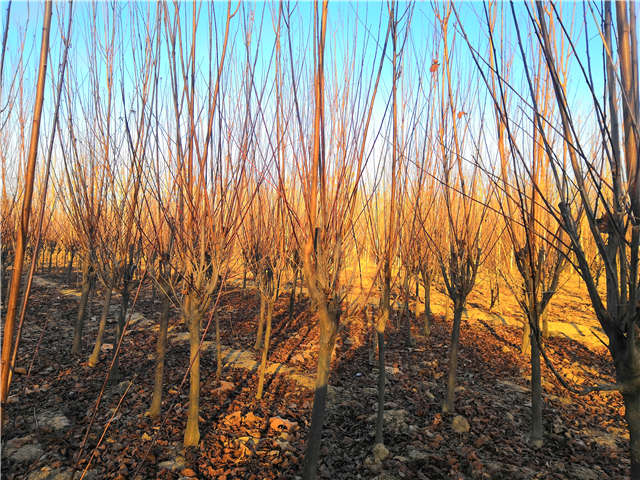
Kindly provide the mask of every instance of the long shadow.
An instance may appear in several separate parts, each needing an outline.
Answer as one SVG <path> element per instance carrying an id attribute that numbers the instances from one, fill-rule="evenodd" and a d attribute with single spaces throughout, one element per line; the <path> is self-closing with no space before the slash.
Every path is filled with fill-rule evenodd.
<path id="1" fill-rule="evenodd" d="M 490 325 L 482 319 L 476 319 L 476 321 L 485 327 L 489 331 L 491 335 L 502 343 L 516 349 L 521 348 L 519 346 L 505 338 L 505 337 L 501 335 Z"/>

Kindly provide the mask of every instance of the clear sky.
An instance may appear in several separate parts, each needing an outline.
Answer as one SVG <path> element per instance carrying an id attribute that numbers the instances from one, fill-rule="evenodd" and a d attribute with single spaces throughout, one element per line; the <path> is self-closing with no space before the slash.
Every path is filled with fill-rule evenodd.
<path id="1" fill-rule="evenodd" d="M 133 62 L 132 45 L 142 46 L 141 36 L 155 19 L 156 3 L 91 2 L 74 2 L 70 74 L 75 80 L 75 100 L 87 104 L 91 84 L 88 63 L 93 54 L 97 54 L 99 69 L 99 91 L 104 92 L 106 41 L 93 42 L 91 27 L 94 17 L 99 37 L 104 40 L 115 20 L 115 85 L 124 87 L 126 99 L 135 99 L 140 71 L 139 63 Z M 354 67 L 369 83 L 377 68 L 388 17 L 388 4 L 384 2 L 329 2 L 327 44 L 327 86 L 338 89 L 351 60 L 357 63 Z M 429 97 L 430 66 L 442 55 L 441 35 L 434 7 L 443 10 L 443 4 L 420 2 L 413 4 L 401 2 L 397 8 L 404 15 L 400 24 L 400 35 L 408 34 L 403 50 L 401 96 L 406 100 L 405 115 L 409 118 L 412 107 L 426 112 Z M 468 118 L 473 128 L 481 128 L 487 108 L 487 96 L 468 48 L 461 36 L 463 29 L 474 48 L 486 59 L 488 31 L 484 15 L 485 5 L 479 2 L 462 2 L 455 4 L 461 23 L 455 26 L 456 43 L 453 63 L 455 87 L 468 106 L 460 108 L 470 110 Z M 246 30 L 252 29 L 250 51 L 257 56 L 255 75 L 258 83 L 274 75 L 273 57 L 277 3 L 246 2 L 242 4 L 231 25 L 227 74 L 238 79 L 245 65 Z M 1 97 L 3 105 L 17 90 L 11 79 L 20 65 L 21 45 L 24 40 L 22 57 L 25 73 L 23 85 L 26 111 L 34 90 L 44 8 L 42 2 L 14 2 L 12 6 Z M 602 50 L 597 25 L 593 20 L 597 4 L 565 2 L 560 5 L 563 17 L 575 26 L 570 35 L 581 60 L 587 59 L 587 46 L 593 72 L 601 72 Z M 294 68 L 308 76 L 312 66 L 311 37 L 313 25 L 313 2 L 293 2 L 288 5 L 292 12 L 290 28 Z M 196 42 L 196 61 L 200 74 L 195 84 L 206 81 L 209 57 L 209 17 L 215 29 L 214 36 L 221 44 L 227 3 L 220 2 L 215 4 L 195 3 L 199 16 Z M 516 40 L 513 17 L 508 2 L 500 5 L 505 19 L 505 51 L 512 55 L 511 80 L 515 90 L 527 98 L 526 85 Z M 53 14 L 49 76 L 51 93 L 61 50 L 61 34 L 66 28 L 67 2 L 55 2 Z M 574 61 L 567 87 L 570 101 L 579 107 L 585 103 L 581 114 L 588 118 L 590 102 L 581 102 L 589 94 L 584 78 Z M 392 70 L 388 60 L 384 65 L 374 115 L 379 125 L 383 123 L 391 88 Z M 517 2 L 514 7 L 527 53 L 533 40 L 525 6 Z M 161 90 L 166 93 L 160 101 L 167 102 L 170 94 L 166 51 L 164 47 L 159 58 Z M 188 49 L 193 2 L 179 3 L 185 39 L 184 46 Z M 230 102 L 237 102 L 241 84 L 236 81 L 226 93 L 231 96 Z M 593 80 L 597 91 L 602 92 L 603 77 L 595 73 Z M 114 104 L 120 118 L 124 108 L 119 94 Z M 46 97 L 45 112 L 52 112 L 52 93 Z M 0 7 L 4 30 L 7 3 L 2 1 Z M 172 19 L 174 6 L 170 3 L 168 10 Z M 450 21 L 451 27 L 457 22 L 452 14 Z M 212 42 L 215 62 L 216 40 Z M 284 42 L 289 38 L 283 33 L 280 38 Z M 208 92 L 204 87 L 200 93 L 205 97 Z M 285 62 L 290 60 L 287 52 Z"/>

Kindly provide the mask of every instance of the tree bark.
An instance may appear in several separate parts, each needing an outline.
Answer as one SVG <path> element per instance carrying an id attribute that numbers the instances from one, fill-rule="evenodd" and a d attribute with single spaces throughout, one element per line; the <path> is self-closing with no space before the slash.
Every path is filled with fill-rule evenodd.
<path id="1" fill-rule="evenodd" d="M 93 351 L 88 361 L 88 367 L 95 367 L 98 362 L 102 344 L 105 329 L 110 308 L 110 304 L 112 295 L 112 285 L 110 284 L 106 286 L 104 301 L 96 340 Z"/>
<path id="2" fill-rule="evenodd" d="M 156 350 L 156 363 L 154 381 L 154 385 L 151 404 L 147 414 L 153 418 L 156 418 L 160 415 L 162 402 L 163 384 L 165 358 L 167 342 L 169 312 L 170 304 L 169 297 L 165 295 L 162 302 L 162 307 L 159 325 L 158 336 Z"/>
<path id="3" fill-rule="evenodd" d="M 84 261 L 83 270 L 83 280 L 78 312 L 74 327 L 74 334 L 71 353 L 73 355 L 80 355 L 82 344 L 82 334 L 87 314 L 88 306 L 90 299 L 90 293 L 93 287 L 94 273 L 90 258 L 90 254 L 88 253 Z"/>
<path id="4" fill-rule="evenodd" d="M 294 271 L 294 275 L 289 304 L 288 321 L 289 322 L 291 321 L 293 314 L 293 310 L 295 301 L 296 293 L 296 288 L 298 275 L 298 271 L 296 268 Z"/>
<path id="5" fill-rule="evenodd" d="M 456 383 L 457 377 L 457 366 L 459 345 L 460 329 L 463 307 L 461 303 L 454 303 L 453 322 L 451 338 L 451 343 L 449 353 L 447 391 L 445 400 L 442 409 L 443 413 L 448 413 L 453 412 L 454 408 Z"/>
<path id="6" fill-rule="evenodd" d="M 375 444 L 383 444 L 384 442 L 383 434 L 384 426 L 384 408 L 385 376 L 385 336 L 384 331 L 377 330 L 378 358 L 378 373 L 377 388 L 378 392 L 377 405 L 376 428 Z"/>
<path id="7" fill-rule="evenodd" d="M 431 300 L 430 291 L 431 293 L 431 276 L 427 274 L 423 274 L 423 280 L 425 288 L 424 299 L 424 331 L 425 336 L 428 337 L 430 334 L 432 319 L 432 314 L 430 306 Z"/>
<path id="8" fill-rule="evenodd" d="M 266 327 L 262 352 L 256 397 L 258 400 L 262 398 L 267 361 L 270 341 L 273 307 L 273 299 L 269 299 L 265 301 L 267 305 L 266 318 Z"/>
<path id="9" fill-rule="evenodd" d="M 335 343 L 338 324 L 338 314 L 321 308 L 320 313 L 320 343 L 314 400 L 312 411 L 311 426 L 307 439 L 302 476 L 304 480 L 312 480 L 316 478 L 317 465 L 319 458 L 322 430 L 325 416 L 327 392 L 331 358 Z"/>
<path id="10" fill-rule="evenodd" d="M 405 274 L 404 282 L 403 287 L 404 300 L 402 312 L 403 319 L 406 323 L 406 338 L 407 346 L 412 347 L 416 344 L 415 343 L 411 331 L 411 318 L 409 306 L 410 292 L 410 278 L 409 274 Z"/>
<path id="11" fill-rule="evenodd" d="M 49 49 L 49 42 L 52 11 L 52 2 L 46 2 L 44 14 L 41 45 L 34 111 L 26 168 L 24 172 L 24 191 L 20 223 L 17 233 L 17 239 L 12 272 L 12 279 L 9 292 L 3 332 L 2 351 L 0 358 L 0 417 L 4 420 L 4 410 L 2 406 L 7 399 L 9 386 L 9 369 L 12 356 L 15 322 L 18 304 L 20 296 L 22 272 L 24 264 L 25 246 L 26 248 L 34 185 L 34 179 L 37 159 L 39 136 L 44 99 Z"/>
<path id="12" fill-rule="evenodd" d="M 113 355 L 115 355 L 111 375 L 112 382 L 117 383 L 119 382 L 121 375 L 119 364 L 119 356 L 117 347 L 124 332 L 125 325 L 130 293 L 130 282 L 132 275 L 132 265 L 130 264 L 127 268 L 123 277 L 123 283 L 121 291 L 121 300 L 120 311 L 118 316 L 118 320 L 116 324 L 116 332 L 114 344 Z"/>
<path id="13" fill-rule="evenodd" d="M 542 339 L 546 340 L 549 336 L 549 326 L 548 315 L 546 315 L 546 310 L 540 314 L 540 319 L 542 327 Z"/>
<path id="14" fill-rule="evenodd" d="M 71 277 L 73 266 L 75 255 L 75 250 L 71 250 L 70 255 L 70 259 L 67 267 L 66 278 L 67 283 L 71 283 Z"/>
<path id="15" fill-rule="evenodd" d="M 523 325 L 522 341 L 521 349 L 521 353 L 524 357 L 531 354 L 531 331 L 530 326 L 528 320 L 526 320 Z"/>
<path id="16" fill-rule="evenodd" d="M 187 324 L 189 332 L 190 350 L 190 377 L 189 402 L 187 418 L 187 422 L 184 435 L 184 447 L 199 446 L 200 437 L 199 426 L 199 408 L 200 386 L 200 326 L 201 316 L 192 298 L 187 298 L 185 307 L 185 321 Z"/>
<path id="17" fill-rule="evenodd" d="M 216 376 L 219 380 L 222 374 L 222 353 L 220 333 L 219 315 L 214 311 L 214 315 L 216 342 L 216 359 L 217 363 L 216 368 Z"/>
<path id="18" fill-rule="evenodd" d="M 255 350 L 259 350 L 262 346 L 263 336 L 264 325 L 265 313 L 265 304 L 263 296 L 260 293 L 260 304 L 259 317 L 256 341 L 254 347 Z"/>
<path id="19" fill-rule="evenodd" d="M 634 392 L 632 393 L 623 394 L 623 396 L 625 407 L 625 418 L 627 422 L 630 435 L 630 448 L 631 470 L 631 479 L 636 480 L 640 479 L 640 392 Z"/>
<path id="20" fill-rule="evenodd" d="M 539 330 L 538 319 L 534 312 L 532 315 L 535 328 L 531 329 L 530 338 L 531 368 L 531 436 L 530 440 L 533 447 L 540 448 L 543 444 L 543 437 L 544 433 L 543 426 L 542 410 L 543 406 L 540 355 L 540 338 L 535 336 Z"/>

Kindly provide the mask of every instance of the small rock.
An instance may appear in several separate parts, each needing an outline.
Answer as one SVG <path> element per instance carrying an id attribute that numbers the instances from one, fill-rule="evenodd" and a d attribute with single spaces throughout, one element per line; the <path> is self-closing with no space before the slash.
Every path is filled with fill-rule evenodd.
<path id="1" fill-rule="evenodd" d="M 183 457 L 178 456 L 174 459 L 168 460 L 158 463 L 158 470 L 168 470 L 173 472 L 175 471 L 182 470 L 185 466 L 185 461 Z"/>
<path id="2" fill-rule="evenodd" d="M 53 469 L 47 465 L 40 470 L 33 472 L 28 476 L 28 480 L 71 480 L 74 472 L 70 469 L 65 469 L 63 468 Z M 89 470 L 83 478 L 86 479 L 93 480 L 96 478 L 95 471 Z"/>
<path id="3" fill-rule="evenodd" d="M 385 429 L 393 433 L 406 433 L 408 430 L 407 420 L 408 412 L 403 409 L 391 409 L 384 411 L 384 419 Z M 377 414 L 370 415 L 367 420 L 372 423 L 376 422 Z"/>
<path id="4" fill-rule="evenodd" d="M 375 460 L 375 461 L 379 463 L 383 461 L 388 457 L 390 452 L 389 451 L 382 443 L 378 443 L 374 445 L 372 453 Z"/>
<path id="5" fill-rule="evenodd" d="M 466 418 L 460 415 L 456 415 L 452 421 L 452 428 L 455 432 L 460 433 L 465 433 L 469 432 L 470 428 L 469 423 Z"/>
<path id="6" fill-rule="evenodd" d="M 413 461 L 426 461 L 429 459 L 429 455 L 426 452 L 412 448 L 410 448 L 407 452 L 408 458 Z"/>
<path id="7" fill-rule="evenodd" d="M 587 467 L 579 465 L 574 465 L 571 469 L 571 473 L 574 478 L 579 478 L 583 480 L 597 480 L 602 477 L 599 476 L 597 472 Z"/>
<path id="8" fill-rule="evenodd" d="M 28 463 L 33 462 L 39 459 L 44 453 L 41 447 L 37 444 L 26 444 L 14 450 L 7 448 L 6 453 L 6 458 L 17 463 Z"/>
<path id="9" fill-rule="evenodd" d="M 27 480 L 46 480 L 57 470 L 52 470 L 52 468 L 48 466 L 45 466 L 38 470 L 31 472 L 27 478 Z"/>
<path id="10" fill-rule="evenodd" d="M 382 463 L 375 460 L 376 459 L 372 456 L 367 456 L 364 461 L 365 466 L 372 472 L 375 473 L 379 473 L 382 469 Z"/>
<path id="11" fill-rule="evenodd" d="M 399 375 L 402 373 L 400 369 L 398 367 L 390 366 L 385 366 L 385 372 L 389 375 Z"/>
<path id="12" fill-rule="evenodd" d="M 114 347 L 113 344 L 109 343 L 103 343 L 101 346 L 101 351 L 104 352 L 108 352 L 112 350 L 113 350 Z"/>
<path id="13" fill-rule="evenodd" d="M 45 412 L 37 416 L 37 423 L 39 428 L 46 431 L 52 431 L 56 432 L 68 429 L 71 425 L 70 421 L 65 415 L 60 412 L 51 411 L 53 412 Z"/>

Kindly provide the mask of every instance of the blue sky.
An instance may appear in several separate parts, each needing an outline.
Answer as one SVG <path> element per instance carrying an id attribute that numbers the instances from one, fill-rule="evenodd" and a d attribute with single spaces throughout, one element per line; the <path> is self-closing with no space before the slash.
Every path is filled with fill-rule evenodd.
<path id="1" fill-rule="evenodd" d="M 117 30 L 116 51 L 122 52 L 116 74 L 115 85 L 123 84 L 128 98 L 134 98 L 135 76 L 139 74 L 131 59 L 131 39 L 145 29 L 145 18 L 154 18 L 156 3 L 137 3 L 75 2 L 70 73 L 78 80 L 76 84 L 78 100 L 88 96 L 89 86 L 87 59 L 92 53 L 90 25 L 95 10 L 98 28 L 102 35 L 113 8 L 117 13 Z M 386 2 L 329 2 L 326 62 L 334 62 L 328 68 L 327 82 L 331 85 L 333 68 L 337 75 L 345 68 L 344 59 L 355 51 L 356 60 L 362 63 L 367 82 L 376 70 L 386 27 L 388 11 Z M 423 108 L 429 92 L 418 92 L 429 83 L 431 62 L 441 56 L 437 23 L 432 3 L 421 2 L 414 4 L 407 41 L 404 49 L 403 82 L 402 87 L 409 104 Z M 272 53 L 275 39 L 273 16 L 277 8 L 277 3 L 243 3 L 231 26 L 228 75 L 236 75 L 244 66 L 244 27 L 253 16 L 252 51 L 258 54 L 256 73 L 258 79 L 273 75 Z M 25 99 L 34 90 L 42 24 L 43 6 L 42 2 L 14 2 L 12 6 L 3 85 L 8 86 L 17 64 L 21 40 L 25 39 Z M 486 95 L 469 52 L 458 31 L 454 65 L 454 77 L 460 92 L 469 94 L 467 101 L 475 105 L 468 118 L 476 129 L 483 125 L 482 112 L 487 110 Z M 573 3 L 568 2 L 561 5 L 565 19 L 577 18 L 575 31 L 571 34 L 582 59 L 586 57 L 586 45 L 590 45 L 591 64 L 594 72 L 601 72 L 601 43 L 591 16 L 590 8 L 597 8 L 599 4 Z M 292 11 L 291 32 L 294 67 L 309 75 L 312 66 L 311 41 L 313 6 L 311 2 L 290 3 Z M 197 3 L 196 7 L 200 13 L 196 56 L 203 83 L 209 55 L 208 22 L 209 8 L 216 18 L 217 39 L 221 42 L 227 4 L 220 2 L 212 5 Z M 483 4 L 479 2 L 463 2 L 456 5 L 464 29 L 472 44 L 484 56 L 487 51 L 487 29 L 484 19 Z M 507 27 L 506 44 L 515 57 L 512 69 L 513 87 L 524 96 L 528 97 L 515 37 L 514 24 L 508 4 L 502 4 Z M 56 71 L 61 49 L 60 32 L 65 29 L 66 1 L 54 4 L 52 26 L 49 80 Z M 589 94 L 579 69 L 573 67 L 568 84 L 569 99 L 585 117 L 589 117 L 590 103 L 584 101 Z M 381 123 L 391 86 L 391 66 L 388 60 L 384 65 L 380 89 L 374 112 L 377 119 Z M 524 4 L 515 4 L 516 16 L 521 22 L 522 34 L 527 44 L 532 40 Z M 163 46 L 160 62 L 164 102 L 169 98 L 166 50 Z M 189 30 L 192 2 L 180 4 L 185 31 Z M 0 13 L 4 27 L 7 2 L 0 2 Z M 602 76 L 595 73 L 596 91 L 602 90 Z M 52 95 L 46 97 L 45 113 L 52 110 Z M 584 11 L 590 37 L 585 37 Z M 402 13 L 410 4 L 400 3 L 398 8 Z M 122 112 L 119 94 L 115 109 Z M 417 94 L 423 98 L 416 104 L 413 100 Z M 285 34 L 281 39 L 285 49 L 287 38 Z M 6 97 L 8 88 L 4 88 L 2 95 Z M 453 14 L 449 23 L 456 22 Z M 406 26 L 406 16 L 401 28 Z M 103 69 L 100 78 L 105 79 Z"/>

